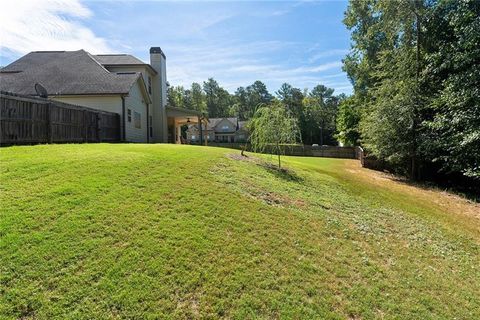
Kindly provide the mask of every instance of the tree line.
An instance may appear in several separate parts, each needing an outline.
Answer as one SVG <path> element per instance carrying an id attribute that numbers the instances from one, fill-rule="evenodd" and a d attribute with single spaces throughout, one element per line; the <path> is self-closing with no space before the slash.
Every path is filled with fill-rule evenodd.
<path id="1" fill-rule="evenodd" d="M 343 23 L 351 30 L 352 49 L 344 60 L 344 67 L 354 87 L 354 94 L 341 102 L 337 119 L 338 138 L 346 144 L 360 144 L 373 155 L 386 162 L 397 171 L 415 180 L 432 177 L 438 174 L 469 177 L 471 182 L 478 185 L 480 177 L 480 0 L 458 0 L 350 0 Z"/>
<path id="2" fill-rule="evenodd" d="M 199 111 L 211 118 L 224 117 L 237 117 L 241 120 L 249 120 L 254 118 L 256 112 L 263 107 L 272 108 L 281 104 L 286 111 L 285 115 L 291 117 L 297 122 L 301 135 L 301 142 L 308 144 L 337 144 L 336 135 L 336 119 L 339 103 L 347 97 L 343 94 L 335 95 L 334 90 L 323 85 L 317 85 L 312 90 L 296 88 L 287 83 L 282 84 L 279 90 L 273 95 L 268 91 L 266 85 L 259 80 L 248 86 L 237 88 L 234 94 L 230 94 L 226 89 L 222 88 L 216 80 L 211 78 L 201 84 L 192 82 L 191 87 L 186 89 L 182 86 L 168 86 L 168 106 L 185 108 Z"/>
<path id="3" fill-rule="evenodd" d="M 343 22 L 351 32 L 351 51 L 343 61 L 343 67 L 353 86 L 352 96 L 335 95 L 333 89 L 318 85 L 311 90 L 302 90 L 285 83 L 272 95 L 261 81 L 239 88 L 232 95 L 211 78 L 201 84 L 194 82 L 190 88 L 168 87 L 168 103 L 173 106 L 197 110 L 211 117 L 237 116 L 242 120 L 251 120 L 259 108 L 281 105 L 285 110 L 285 117 L 293 117 L 298 125 L 303 143 L 335 144 L 339 141 L 346 145 L 360 145 L 371 155 L 386 163 L 391 170 L 407 176 L 413 180 L 423 180 L 438 177 L 456 179 L 478 186 L 480 178 L 480 1 L 474 0 L 350 0 Z"/>

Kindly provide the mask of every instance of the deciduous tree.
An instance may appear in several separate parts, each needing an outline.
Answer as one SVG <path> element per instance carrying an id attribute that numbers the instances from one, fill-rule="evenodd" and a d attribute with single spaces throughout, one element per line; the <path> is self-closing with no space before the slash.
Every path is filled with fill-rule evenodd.
<path id="1" fill-rule="evenodd" d="M 294 144 L 301 141 L 300 132 L 296 118 L 291 114 L 281 102 L 275 101 L 270 107 L 260 107 L 256 112 L 254 117 L 250 122 L 250 128 L 251 132 L 250 139 L 253 150 L 261 153 L 267 151 L 277 155 L 278 159 L 278 167 L 281 168 L 281 155 L 285 153 L 285 149 L 288 144 Z"/>

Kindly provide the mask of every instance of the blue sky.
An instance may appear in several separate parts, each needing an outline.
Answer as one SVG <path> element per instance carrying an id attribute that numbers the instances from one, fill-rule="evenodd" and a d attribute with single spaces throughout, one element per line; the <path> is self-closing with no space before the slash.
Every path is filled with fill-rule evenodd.
<path id="1" fill-rule="evenodd" d="M 9 4 L 14 10 L 4 10 L 0 14 L 1 27 L 0 40 L 0 65 L 6 65 L 29 51 L 38 50 L 76 50 L 82 48 L 92 53 L 130 53 L 147 62 L 149 58 L 148 51 L 151 46 L 160 46 L 167 55 L 167 74 L 170 84 L 189 86 L 193 81 L 200 82 L 212 76 L 232 93 L 239 86 L 246 86 L 257 80 L 265 82 L 269 90 L 274 93 L 284 81 L 302 89 L 321 84 L 334 88 L 337 93 L 351 93 L 351 85 L 341 69 L 341 61 L 349 49 L 349 33 L 342 23 L 343 15 L 347 5 L 347 1 L 315 1 L 211 2 L 207 1 L 187 2 L 136 1 L 18 0 Z"/>

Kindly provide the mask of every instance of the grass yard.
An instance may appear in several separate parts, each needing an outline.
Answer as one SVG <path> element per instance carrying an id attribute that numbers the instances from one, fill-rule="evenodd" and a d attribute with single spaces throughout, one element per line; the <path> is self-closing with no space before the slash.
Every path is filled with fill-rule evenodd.
<path id="1" fill-rule="evenodd" d="M 88 145 L 15 146 L 0 150 L 0 319 L 69 319 L 244 318 L 291 319 L 480 319 L 480 206 L 455 196 L 410 186 L 393 180 L 383 174 L 360 168 L 357 161 L 340 159 L 285 157 L 283 162 L 290 172 L 281 173 L 255 161 L 238 160 L 238 150 L 174 145 Z"/>

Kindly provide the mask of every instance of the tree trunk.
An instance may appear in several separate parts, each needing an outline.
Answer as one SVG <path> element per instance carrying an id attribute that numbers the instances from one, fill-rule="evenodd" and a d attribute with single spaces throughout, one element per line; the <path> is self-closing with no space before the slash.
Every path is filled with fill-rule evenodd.
<path id="1" fill-rule="evenodd" d="M 247 147 L 247 143 L 245 143 L 242 148 L 241 152 L 241 156 L 247 156 L 243 153 L 245 152 Z"/>
<path id="2" fill-rule="evenodd" d="M 418 178 L 417 150 L 417 128 L 418 108 L 420 103 L 419 94 L 420 90 L 419 86 L 420 70 L 420 46 L 421 34 L 420 36 L 421 28 L 419 14 L 415 10 L 416 26 L 416 88 L 416 100 L 413 107 L 412 124 L 412 145 L 411 152 L 410 175 L 412 180 L 417 180 Z M 416 1 L 415 3 L 416 7 L 417 5 Z"/>
<path id="3" fill-rule="evenodd" d="M 277 143 L 276 145 L 277 147 L 278 163 L 279 170 L 281 167 L 281 163 L 280 154 L 280 150 L 278 142 Z"/>

